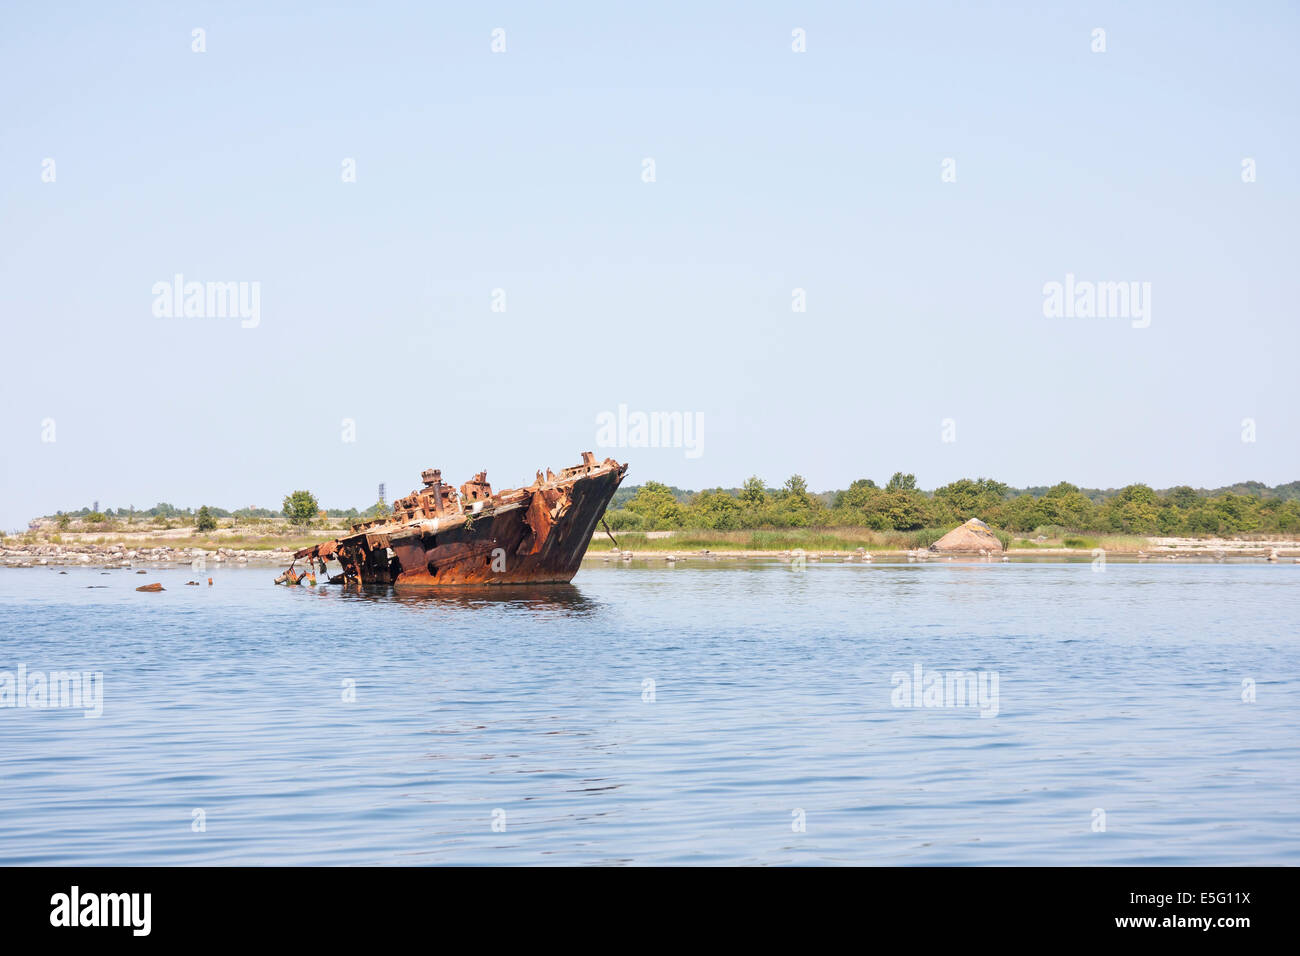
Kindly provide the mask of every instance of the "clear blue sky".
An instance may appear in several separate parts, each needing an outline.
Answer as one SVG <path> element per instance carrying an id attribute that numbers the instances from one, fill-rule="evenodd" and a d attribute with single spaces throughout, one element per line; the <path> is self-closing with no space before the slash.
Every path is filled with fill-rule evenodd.
<path id="1" fill-rule="evenodd" d="M 484 4 L 161 3 L 8 5 L 0 22 L 0 306 L 4 341 L 0 528 L 61 508 L 212 504 L 276 506 L 287 491 L 306 486 L 328 507 L 368 506 L 379 481 L 404 494 L 431 465 L 458 483 L 483 467 L 497 487 L 527 483 L 536 468 L 571 464 L 585 448 L 631 461 L 630 483 L 652 478 L 694 488 L 803 473 L 815 490 L 912 470 L 923 488 L 982 474 L 1020 486 L 1068 480 L 1091 486 L 1300 479 L 1297 298 L 1299 15 L 1286 3 L 1044 4 Z M 151 286 L 179 272 L 191 280 L 261 282 L 261 325 L 245 330 L 236 319 L 155 318 Z M 1072 273 L 1080 280 L 1151 282 L 1151 327 L 1120 319 L 1044 318 L 1042 286 Z M 596 416 L 618 408 L 702 413 L 704 449 L 595 449 Z M 793 288 L 807 289 L 807 313 L 791 312 Z M 792 29 L 806 30 L 807 53 L 792 53 Z M 507 312 L 490 311 L 494 288 L 506 289 Z M 206 30 L 206 53 L 191 52 L 193 28 Z M 1256 160 L 1257 182 L 1241 182 L 1244 157 Z M 1095 27 L 1106 30 L 1106 53 L 1090 52 Z M 940 182 L 946 157 L 956 159 L 957 182 Z M 346 157 L 356 159 L 357 182 L 340 181 Z M 643 158 L 655 159 L 657 182 L 642 182 Z M 942 419 L 955 420 L 956 442 L 941 442 Z M 1256 421 L 1256 442 L 1241 441 L 1242 419 Z M 43 159 L 55 159 L 56 182 L 41 182 Z M 496 27 L 505 29 L 506 53 L 490 52 Z M 356 421 L 356 442 L 341 441 L 343 418 Z"/>

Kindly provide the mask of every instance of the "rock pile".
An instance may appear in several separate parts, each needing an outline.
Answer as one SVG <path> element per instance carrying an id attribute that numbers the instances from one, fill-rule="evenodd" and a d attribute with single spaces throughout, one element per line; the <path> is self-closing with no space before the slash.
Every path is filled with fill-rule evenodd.
<path id="1" fill-rule="evenodd" d="M 1003 551 L 1002 543 L 984 521 L 973 518 L 946 534 L 929 547 L 929 551 L 945 553 L 990 553 Z"/>

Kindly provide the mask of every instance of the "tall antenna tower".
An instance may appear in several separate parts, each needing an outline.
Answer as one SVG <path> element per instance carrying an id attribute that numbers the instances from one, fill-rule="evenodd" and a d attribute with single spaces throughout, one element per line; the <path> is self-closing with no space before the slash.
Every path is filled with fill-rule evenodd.
<path id="1" fill-rule="evenodd" d="M 378 486 L 378 503 L 382 505 L 386 505 L 386 485 L 382 481 Z"/>

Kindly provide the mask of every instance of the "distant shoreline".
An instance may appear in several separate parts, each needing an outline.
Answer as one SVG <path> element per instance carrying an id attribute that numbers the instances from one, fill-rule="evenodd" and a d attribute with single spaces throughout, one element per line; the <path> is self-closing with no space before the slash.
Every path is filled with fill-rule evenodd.
<path id="1" fill-rule="evenodd" d="M 1052 542 L 987 554 L 932 552 L 923 547 L 869 546 L 814 546 L 828 544 L 824 533 L 806 529 L 778 533 L 795 546 L 785 548 L 736 546 L 730 542 L 709 540 L 697 532 L 615 533 L 620 546 L 616 549 L 602 530 L 595 534 L 587 552 L 585 561 L 644 560 L 693 562 L 722 559 L 792 559 L 801 553 L 806 561 L 869 561 L 877 558 L 940 561 L 948 559 L 998 560 L 1005 555 L 1011 558 L 1095 557 L 1100 552 L 1113 557 L 1144 559 L 1270 559 L 1291 562 L 1300 557 L 1300 539 L 1120 538 L 1080 547 L 1057 546 Z M 61 540 L 8 538 L 0 548 L 0 567 L 77 566 L 136 568 L 189 565 L 200 558 L 209 568 L 224 566 L 288 566 L 294 551 L 330 537 L 330 529 L 313 534 L 266 535 L 251 545 L 239 535 L 142 532 L 130 534 L 63 534 Z"/>

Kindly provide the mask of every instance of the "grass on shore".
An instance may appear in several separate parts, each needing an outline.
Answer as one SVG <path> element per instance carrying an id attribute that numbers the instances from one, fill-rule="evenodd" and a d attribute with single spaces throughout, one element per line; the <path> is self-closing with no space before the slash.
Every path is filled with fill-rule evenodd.
<path id="1" fill-rule="evenodd" d="M 146 537 L 123 539 L 112 535 L 69 537 L 57 534 L 43 540 L 33 535 L 23 535 L 18 539 L 23 545 L 52 544 L 75 548 L 80 545 L 103 547 L 120 544 L 129 550 L 144 550 L 156 548 L 168 548 L 179 550 L 195 548 L 212 551 L 222 548 L 247 551 L 268 551 L 278 549 L 299 550 L 334 537 L 339 532 L 324 531 L 316 533 L 285 535 L 192 535 L 185 537 Z"/>
<path id="2" fill-rule="evenodd" d="M 713 550 L 720 551 L 780 551 L 797 549 L 814 550 L 852 551 L 860 547 L 866 550 L 908 550 L 928 546 L 945 533 L 939 529 L 926 529 L 910 532 L 889 531 L 880 532 L 857 528 L 800 529 L 781 530 L 710 531 L 679 530 L 667 537 L 648 538 L 645 532 L 615 532 L 614 536 L 623 550 L 660 552 Z M 602 531 L 593 538 L 592 549 L 599 550 L 604 546 L 613 547 Z"/>
<path id="3" fill-rule="evenodd" d="M 946 529 L 923 529 L 916 531 L 874 531 L 856 528 L 801 529 L 784 530 L 710 531 L 677 530 L 667 537 L 648 538 L 645 532 L 615 532 L 615 537 L 623 550 L 656 552 L 727 551 L 781 551 L 799 548 L 810 551 L 851 551 L 860 547 L 866 550 L 897 551 L 926 548 L 944 534 Z M 1069 534 L 1039 542 L 998 533 L 1007 549 L 1069 549 L 1090 551 L 1096 548 L 1119 552 L 1135 552 L 1150 546 L 1146 538 L 1132 535 L 1110 535 L 1088 536 Z M 597 553 L 612 546 L 603 532 L 598 532 L 590 546 Z"/>
<path id="4" fill-rule="evenodd" d="M 1034 540 L 1019 538 L 1013 539 L 1010 545 L 1010 549 L 1069 549 L 1090 551 L 1099 548 L 1106 551 L 1134 552 L 1149 547 L 1150 543 L 1146 537 L 1131 535 L 1091 535 L 1067 534 L 1060 537 L 1053 537 L 1041 542 Z"/>
<path id="5" fill-rule="evenodd" d="M 123 543 L 129 548 L 137 550 L 156 547 L 195 548 L 212 551 L 222 548 L 253 551 L 281 549 L 297 550 L 311 546 L 336 536 L 337 532 L 325 532 L 311 535 L 264 536 L 248 535 L 224 536 L 217 537 L 203 535 L 184 538 L 153 538 Z"/>

